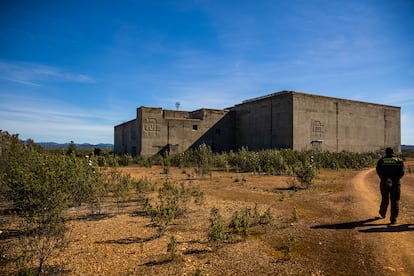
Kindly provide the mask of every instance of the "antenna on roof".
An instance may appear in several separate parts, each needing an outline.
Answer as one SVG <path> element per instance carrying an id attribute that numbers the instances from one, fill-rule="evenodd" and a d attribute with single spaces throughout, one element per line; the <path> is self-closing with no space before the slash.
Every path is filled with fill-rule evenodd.
<path id="1" fill-rule="evenodd" d="M 180 104 L 180 102 L 176 102 L 175 104 L 176 108 L 176 110 L 179 110 Z"/>

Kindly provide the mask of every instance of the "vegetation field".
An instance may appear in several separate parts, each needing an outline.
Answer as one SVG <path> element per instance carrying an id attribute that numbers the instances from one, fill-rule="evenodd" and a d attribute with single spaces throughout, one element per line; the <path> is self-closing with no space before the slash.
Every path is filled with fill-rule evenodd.
<path id="1" fill-rule="evenodd" d="M 143 166 L 135 164 L 120 167 L 96 166 L 97 159 L 65 153 L 50 155 L 20 144 L 7 135 L 9 143 L 2 145 L 2 195 L 0 221 L 1 275 L 30 275 L 34 274 L 79 275 L 414 275 L 414 162 L 406 160 L 406 174 L 403 179 L 400 217 L 397 225 L 388 225 L 389 221 L 378 217 L 379 197 L 378 180 L 372 165 L 357 169 L 326 169 L 311 162 L 317 169 L 311 171 L 312 177 L 305 178 L 288 164 L 285 169 L 290 173 L 273 173 L 262 169 L 248 172 L 228 162 L 229 167 L 203 166 L 203 162 L 190 166 L 170 166 L 176 161 L 163 159 L 164 164 Z M 25 155 L 24 160 L 14 164 L 12 151 Z M 20 192 L 19 196 L 10 192 Z"/>

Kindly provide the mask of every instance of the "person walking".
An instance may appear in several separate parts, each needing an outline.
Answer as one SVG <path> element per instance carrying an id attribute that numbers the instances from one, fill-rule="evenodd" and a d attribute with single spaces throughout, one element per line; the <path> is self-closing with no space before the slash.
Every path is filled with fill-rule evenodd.
<path id="1" fill-rule="evenodd" d="M 391 200 L 391 211 L 390 220 L 391 224 L 397 223 L 397 218 L 399 214 L 400 187 L 401 185 L 400 180 L 404 174 L 404 165 L 403 160 L 395 156 L 393 149 L 388 147 L 385 151 L 386 155 L 377 161 L 376 171 L 380 179 L 380 187 L 381 197 L 382 197 L 380 206 L 379 213 L 382 218 L 385 218 L 387 211 L 388 205 Z"/>

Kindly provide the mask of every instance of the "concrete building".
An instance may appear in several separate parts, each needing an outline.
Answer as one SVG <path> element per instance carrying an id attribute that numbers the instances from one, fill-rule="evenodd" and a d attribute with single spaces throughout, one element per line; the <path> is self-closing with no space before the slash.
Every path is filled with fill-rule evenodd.
<path id="1" fill-rule="evenodd" d="M 202 109 L 191 112 L 167 110 L 159 108 L 141 107 L 137 109 L 137 115 L 134 120 L 115 126 L 115 154 L 129 153 L 133 154 L 152 155 L 164 150 L 168 150 L 172 152 L 181 152 L 204 143 L 210 146 L 215 151 L 223 151 L 236 150 L 242 147 L 246 147 L 251 150 L 290 148 L 296 150 L 303 150 L 315 148 L 328 151 L 350 151 L 357 152 L 374 151 L 389 146 L 393 147 L 396 151 L 400 151 L 400 107 L 321 96 L 290 91 L 284 91 L 248 100 L 224 110 L 208 109 Z"/>
<path id="2" fill-rule="evenodd" d="M 199 146 L 203 143 L 207 144 L 211 147 L 213 151 L 225 151 L 234 146 L 234 119 L 229 110 L 202 109 L 191 112 L 168 110 L 164 110 L 161 108 L 141 107 L 137 109 L 137 116 L 134 120 L 115 126 L 114 148 L 115 154 L 123 154 L 128 153 L 134 155 L 138 154 L 147 155 L 153 155 L 166 150 L 172 152 L 182 152 L 190 148 Z"/>

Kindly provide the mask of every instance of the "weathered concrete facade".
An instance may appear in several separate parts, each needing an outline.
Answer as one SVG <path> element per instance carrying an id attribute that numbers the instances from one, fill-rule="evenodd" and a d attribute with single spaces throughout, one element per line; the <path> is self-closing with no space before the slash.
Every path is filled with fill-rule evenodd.
<path id="1" fill-rule="evenodd" d="M 390 146 L 394 148 L 396 151 L 400 151 L 400 108 L 396 107 L 369 103 L 356 101 L 295 93 L 293 96 L 293 118 L 294 124 L 293 149 L 307 149 L 311 147 L 321 147 L 322 150 L 335 151 L 345 151 L 362 152 L 373 151 Z"/>
<path id="2" fill-rule="evenodd" d="M 128 153 L 132 154 L 153 155 L 165 150 L 172 152 L 182 152 L 190 148 L 195 147 L 203 143 L 210 145 L 213 151 L 226 151 L 234 145 L 234 133 L 233 120 L 229 110 L 202 109 L 191 112 L 184 111 L 164 110 L 161 108 L 141 107 L 137 109 L 137 116 L 135 120 L 116 126 L 115 127 L 115 144 L 114 149 L 116 154 L 121 154 Z M 136 133 L 132 132 L 135 127 Z"/>
<path id="3" fill-rule="evenodd" d="M 247 146 L 252 150 L 271 148 L 291 148 L 295 150 L 304 150 L 314 148 L 329 151 L 348 151 L 359 152 L 374 151 L 389 146 L 398 151 L 400 150 L 400 108 L 398 107 L 349 100 L 294 92 L 281 92 L 246 101 L 232 109 L 236 113 L 237 131 L 237 148 Z"/>
<path id="4" fill-rule="evenodd" d="M 139 153 L 138 147 L 137 132 L 138 127 L 137 120 L 133 118 L 133 120 L 126 122 L 115 127 L 114 136 L 114 152 L 118 154 L 124 154 L 128 153 L 134 155 Z"/>
<path id="5" fill-rule="evenodd" d="M 175 152 L 181 152 L 204 143 L 210 146 L 215 151 L 224 151 L 235 150 L 244 147 L 254 150 L 273 148 L 291 148 L 295 150 L 304 150 L 314 148 L 330 151 L 350 151 L 359 152 L 372 151 L 389 146 L 400 151 L 400 107 L 369 103 L 314 95 L 289 91 L 283 91 L 262 97 L 251 99 L 226 110 L 202 109 L 191 112 L 167 110 L 159 108 L 141 107 L 137 109 L 137 116 L 134 120 L 115 126 L 115 153 L 119 154 L 126 153 L 134 154 L 152 155 L 166 149 Z"/>

